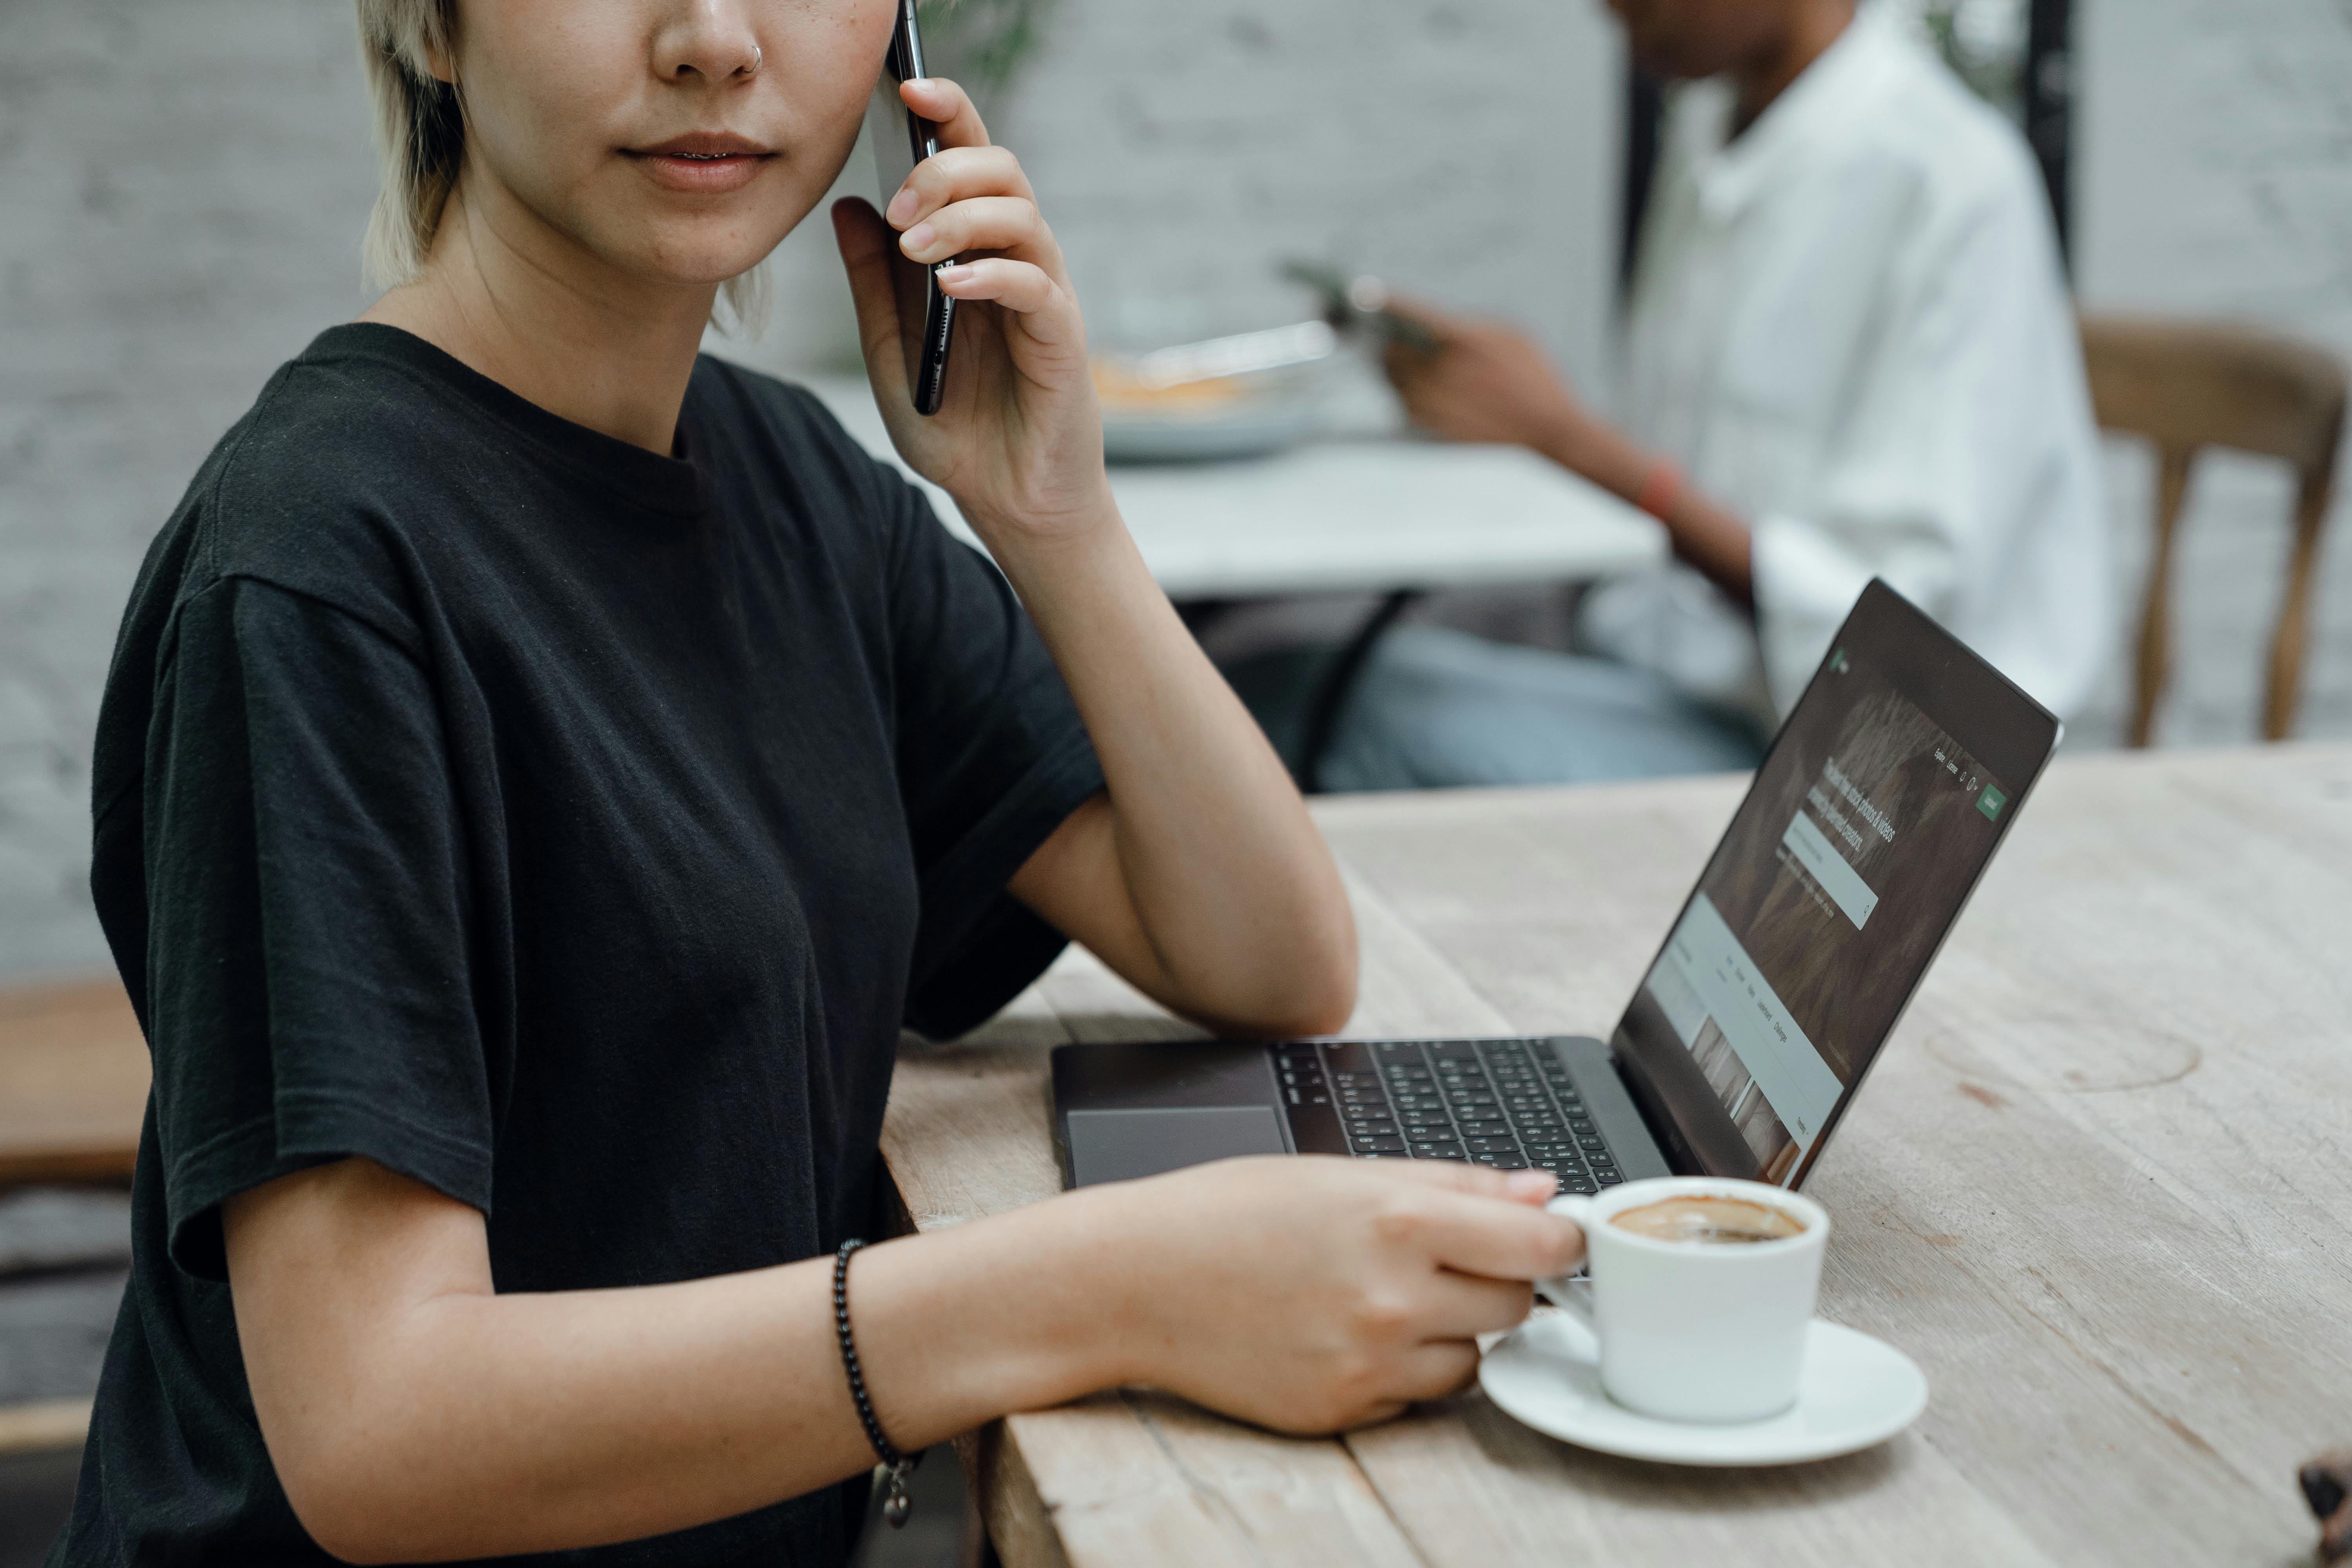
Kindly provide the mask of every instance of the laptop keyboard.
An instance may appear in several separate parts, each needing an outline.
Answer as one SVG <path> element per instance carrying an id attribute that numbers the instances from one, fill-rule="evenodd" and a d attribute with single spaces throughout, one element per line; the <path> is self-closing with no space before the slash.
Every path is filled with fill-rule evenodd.
<path id="1" fill-rule="evenodd" d="M 1332 1047 L 1301 1046 L 1280 1048 L 1276 1064 L 1285 1086 L 1310 1103 L 1327 1095 L 1340 1115 L 1350 1152 L 1359 1157 L 1444 1159 L 1475 1163 L 1503 1170 L 1541 1168 L 1556 1173 L 1564 1190 L 1590 1194 L 1624 1178 L 1557 1054 L 1534 1041 L 1382 1041 Z"/>

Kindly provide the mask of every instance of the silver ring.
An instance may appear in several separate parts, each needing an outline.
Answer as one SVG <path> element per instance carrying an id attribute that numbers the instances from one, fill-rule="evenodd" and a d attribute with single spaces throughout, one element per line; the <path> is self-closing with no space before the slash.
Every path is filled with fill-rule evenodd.
<path id="1" fill-rule="evenodd" d="M 755 43 L 753 61 L 742 71 L 747 76 L 755 75 L 761 68 L 763 62 L 763 49 Z"/>

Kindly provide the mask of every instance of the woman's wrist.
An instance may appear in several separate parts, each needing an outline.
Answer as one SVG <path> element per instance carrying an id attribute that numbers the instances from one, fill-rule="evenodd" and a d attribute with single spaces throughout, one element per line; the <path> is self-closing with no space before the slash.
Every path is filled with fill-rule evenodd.
<path id="1" fill-rule="evenodd" d="M 1019 510 L 989 506 L 958 495 L 958 505 L 973 529 L 1009 574 L 1016 564 L 1051 571 L 1085 559 L 1106 540 L 1125 531 L 1106 474 L 1067 500 Z"/>
<path id="2" fill-rule="evenodd" d="M 1108 604 L 1134 607 L 1127 594 L 1139 589 L 1159 594 L 1137 545 L 1127 530 L 1106 483 L 1098 499 L 1042 522 L 970 520 L 1051 646 L 1057 625 L 1070 613 L 1091 618 Z"/>
<path id="3" fill-rule="evenodd" d="M 1018 1212 L 1029 1233 L 1026 1309 L 1036 1311 L 1038 1338 L 1048 1346 L 1039 1370 L 1039 1385 L 1049 1394 L 1036 1405 L 1058 1404 L 1119 1384 L 1151 1381 L 1156 1363 L 1149 1352 L 1157 1336 L 1149 1310 L 1162 1293 L 1153 1282 L 1151 1266 L 1162 1247 L 1148 1217 L 1135 1214 L 1135 1187 L 1125 1185 L 1069 1194 Z"/>
<path id="4" fill-rule="evenodd" d="M 962 1226 L 860 1252 L 851 1270 L 849 1306 L 863 1370 L 877 1416 L 897 1447 L 908 1452 L 1009 1413 L 1055 1406 L 1131 1376 L 1125 1329 L 1134 1321 L 1130 1247 L 1123 1247 L 1102 1194 L 1073 1194 Z"/>
<path id="5" fill-rule="evenodd" d="M 1060 1347 L 1057 1373 L 1069 1381 L 1064 1400 L 1114 1386 L 1160 1382 L 1171 1334 L 1162 1315 L 1172 1291 L 1160 1268 L 1176 1243 L 1148 1203 L 1157 1188 L 1142 1184 L 1122 1184 L 1062 1196 L 1023 1212 L 1042 1235 L 1041 1252 L 1050 1260 L 1057 1284 L 1047 1306 L 1060 1322 L 1054 1334 Z"/>

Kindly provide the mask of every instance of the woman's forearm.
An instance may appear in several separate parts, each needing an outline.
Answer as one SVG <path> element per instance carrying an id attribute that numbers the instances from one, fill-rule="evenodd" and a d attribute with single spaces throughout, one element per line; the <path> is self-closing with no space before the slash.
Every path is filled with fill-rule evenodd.
<path id="1" fill-rule="evenodd" d="M 558 1550 L 668 1531 L 797 1496 L 867 1469 L 875 1460 L 848 1392 L 832 1317 L 830 1258 L 677 1285 L 545 1294 L 492 1294 L 478 1214 L 361 1160 L 299 1173 L 234 1201 L 227 1220 L 236 1307 L 247 1365 L 266 1441 L 298 1516 L 324 1548 L 352 1561 L 430 1561 Z M 912 1452 L 1011 1410 L 1055 1405 L 1130 1374 L 1116 1355 L 1119 1281 L 1097 1266 L 1102 1249 L 1080 1202 L 869 1247 L 852 1262 L 850 1300 L 860 1357 L 878 1416 L 895 1445 Z"/>
<path id="2" fill-rule="evenodd" d="M 1109 790 L 1107 812 L 1072 823 L 1062 895 L 1115 867 L 1133 921 L 1123 955 L 1114 931 L 1104 956 L 1171 1005 L 1209 1022 L 1262 1033 L 1318 1033 L 1339 1028 L 1354 1007 L 1357 938 L 1339 873 L 1290 777 L 1256 724 L 1197 646 L 1154 581 L 1106 494 L 1095 524 L 1033 540 L 1010 530 L 992 531 L 992 544 L 1064 673 L 1101 761 Z M 1113 889 L 1094 888 L 1087 902 L 1098 906 Z M 1089 836 L 1109 846 L 1107 854 L 1087 847 Z M 1034 887 L 1016 879 L 1014 891 L 1030 898 Z"/>

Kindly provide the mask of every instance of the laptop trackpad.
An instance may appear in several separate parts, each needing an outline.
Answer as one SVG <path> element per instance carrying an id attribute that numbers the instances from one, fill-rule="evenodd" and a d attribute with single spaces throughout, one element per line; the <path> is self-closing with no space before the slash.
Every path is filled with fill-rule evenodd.
<path id="1" fill-rule="evenodd" d="M 1073 1183 L 1077 1186 L 1147 1176 L 1226 1157 L 1287 1152 L 1278 1115 L 1272 1106 L 1238 1106 L 1070 1110 L 1065 1115 Z"/>

